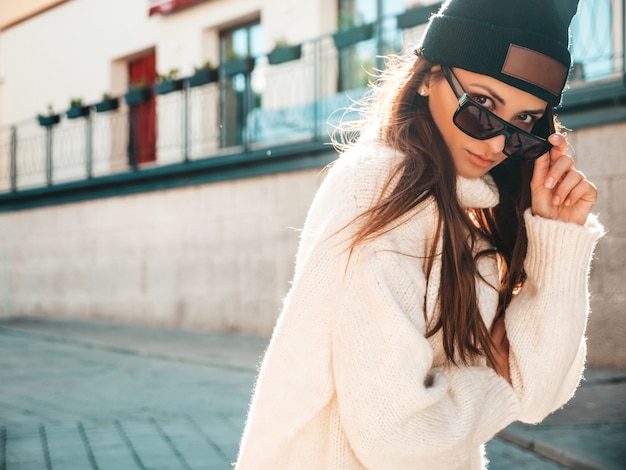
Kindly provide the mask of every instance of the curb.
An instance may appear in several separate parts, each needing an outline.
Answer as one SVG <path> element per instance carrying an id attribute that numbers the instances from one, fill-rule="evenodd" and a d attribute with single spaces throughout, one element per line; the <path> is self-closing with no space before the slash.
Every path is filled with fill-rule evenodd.
<path id="1" fill-rule="evenodd" d="M 505 428 L 496 435 L 506 441 L 533 452 L 554 462 L 565 466 L 574 470 L 603 470 L 603 468 L 581 456 L 572 453 L 565 449 L 550 444 L 545 442 L 541 442 L 525 438 L 518 435 L 514 432 Z"/>
<path id="2" fill-rule="evenodd" d="M 94 341 L 87 341 L 49 333 L 35 332 L 18 328 L 0 326 L 0 335 L 15 337 L 29 338 L 52 343 L 68 345 L 109 352 L 150 358 L 165 361 L 230 370 L 240 372 L 256 374 L 258 372 L 256 368 L 246 364 L 232 363 L 212 359 L 208 357 L 199 357 L 162 353 L 143 349 L 112 345 Z"/>

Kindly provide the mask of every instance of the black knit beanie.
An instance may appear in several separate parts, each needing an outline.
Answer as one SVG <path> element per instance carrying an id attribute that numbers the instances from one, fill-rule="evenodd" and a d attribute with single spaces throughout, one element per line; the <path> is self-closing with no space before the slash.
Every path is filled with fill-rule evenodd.
<path id="1" fill-rule="evenodd" d="M 569 24 L 577 9 L 578 0 L 448 0 L 442 6 L 438 13 L 432 16 L 421 43 L 424 57 L 435 63 L 455 67 L 490 76 L 545 100 L 552 106 L 558 105 L 566 82 L 571 60 L 568 49 L 569 35 Z"/>

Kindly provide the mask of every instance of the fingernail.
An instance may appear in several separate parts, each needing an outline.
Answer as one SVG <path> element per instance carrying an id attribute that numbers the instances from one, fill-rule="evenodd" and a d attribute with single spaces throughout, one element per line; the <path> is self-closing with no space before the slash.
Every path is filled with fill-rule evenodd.
<path id="1" fill-rule="evenodd" d="M 561 139 L 561 135 L 556 133 L 554 134 L 552 134 L 549 139 L 553 142 L 552 143 L 558 144 L 559 143 Z"/>
<path id="2" fill-rule="evenodd" d="M 545 184 L 544 184 L 547 189 L 551 189 L 554 185 L 554 178 L 550 177 L 549 177 L 545 180 Z"/>
<path id="3" fill-rule="evenodd" d="M 558 204 L 562 201 L 561 200 L 559 196 L 555 196 L 552 201 L 553 205 L 560 205 Z"/>
<path id="4" fill-rule="evenodd" d="M 569 198 L 565 200 L 564 204 L 565 206 L 569 206 L 571 205 L 571 201 Z"/>

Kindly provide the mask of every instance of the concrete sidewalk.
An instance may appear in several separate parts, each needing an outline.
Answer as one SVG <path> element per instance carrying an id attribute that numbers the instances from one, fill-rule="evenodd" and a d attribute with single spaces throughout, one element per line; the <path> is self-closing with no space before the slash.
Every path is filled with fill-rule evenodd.
<path id="1" fill-rule="evenodd" d="M 268 340 L 264 338 L 222 333 L 162 329 L 105 323 L 34 319 L 0 320 L 0 384 L 0 469 L 215 469 L 226 469 L 234 461 L 257 366 Z M 626 469 L 626 371 L 591 370 L 587 371 L 586 380 L 570 403 L 538 426 L 512 424 L 486 446 L 491 470 L 552 469 Z"/>

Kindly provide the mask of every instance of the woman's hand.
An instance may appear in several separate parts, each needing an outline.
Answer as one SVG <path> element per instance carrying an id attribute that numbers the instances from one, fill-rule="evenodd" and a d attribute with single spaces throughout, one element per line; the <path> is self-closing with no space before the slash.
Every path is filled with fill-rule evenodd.
<path id="1" fill-rule="evenodd" d="M 533 214 L 546 218 L 568 222 L 574 222 L 580 225 L 584 225 L 593 205 L 597 198 L 597 189 L 580 171 L 576 170 L 572 157 L 566 154 L 567 148 L 567 142 L 566 137 L 559 133 L 550 135 L 549 140 L 554 146 L 549 152 L 536 160 L 531 185 L 532 202 L 531 209 Z"/>
<path id="2" fill-rule="evenodd" d="M 505 329 L 504 316 L 500 316 L 493 324 L 491 332 L 491 336 L 495 347 L 492 351 L 494 362 L 488 361 L 488 365 L 511 384 L 509 360 L 509 344 Z"/>

